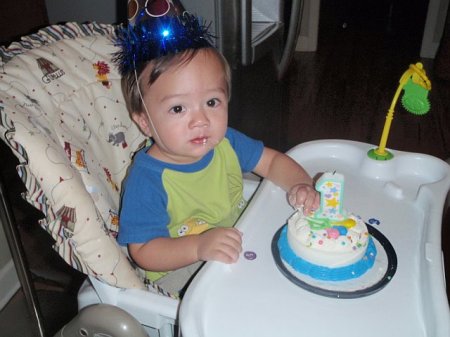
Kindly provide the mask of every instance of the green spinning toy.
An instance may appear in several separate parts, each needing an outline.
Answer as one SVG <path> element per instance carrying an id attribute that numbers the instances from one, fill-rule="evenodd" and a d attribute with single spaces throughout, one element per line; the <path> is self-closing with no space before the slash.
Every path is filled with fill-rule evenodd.
<path id="1" fill-rule="evenodd" d="M 399 84 L 387 114 L 385 123 L 379 146 L 375 149 L 370 150 L 367 155 L 374 160 L 388 160 L 393 158 L 393 154 L 385 149 L 394 113 L 394 110 L 402 90 L 405 90 L 401 100 L 403 107 L 408 111 L 416 115 L 424 115 L 430 110 L 430 104 L 428 98 L 428 93 L 431 89 L 431 84 L 426 74 L 421 62 L 410 65 L 408 70 L 404 73 L 400 79 Z"/>

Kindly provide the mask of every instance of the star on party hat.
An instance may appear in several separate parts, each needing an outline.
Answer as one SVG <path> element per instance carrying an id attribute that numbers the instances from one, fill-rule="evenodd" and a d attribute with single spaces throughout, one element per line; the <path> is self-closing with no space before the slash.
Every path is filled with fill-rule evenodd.
<path id="1" fill-rule="evenodd" d="M 211 40 L 211 36 L 208 32 L 208 27 L 202 24 L 199 19 L 185 10 L 179 0 L 128 0 L 128 26 L 120 26 L 117 30 L 114 42 L 115 46 L 119 47 L 119 51 L 113 55 L 113 60 L 117 65 L 122 76 L 138 68 L 146 62 L 166 55 L 179 53 L 187 49 L 197 49 L 212 46 Z"/>

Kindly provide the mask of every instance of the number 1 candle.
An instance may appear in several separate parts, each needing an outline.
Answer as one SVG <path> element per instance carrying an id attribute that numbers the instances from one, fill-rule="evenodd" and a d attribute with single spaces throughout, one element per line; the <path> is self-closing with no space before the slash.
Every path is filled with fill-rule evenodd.
<path id="1" fill-rule="evenodd" d="M 321 194 L 320 202 L 320 206 L 319 210 L 315 212 L 314 217 L 319 218 L 326 218 L 332 221 L 340 221 L 345 219 L 345 216 L 343 208 L 344 179 L 342 174 L 327 172 L 320 177 L 316 183 L 316 190 Z"/>

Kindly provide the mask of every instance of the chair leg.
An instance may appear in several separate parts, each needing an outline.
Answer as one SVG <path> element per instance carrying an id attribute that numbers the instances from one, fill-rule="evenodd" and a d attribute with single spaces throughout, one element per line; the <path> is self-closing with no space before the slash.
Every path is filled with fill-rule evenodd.
<path id="1" fill-rule="evenodd" d="M 25 296 L 28 308 L 34 324 L 35 331 L 39 337 L 45 337 L 43 319 L 39 305 L 36 291 L 33 284 L 31 273 L 30 273 L 25 253 L 16 224 L 14 216 L 2 178 L 0 175 L 0 222 L 3 227 L 5 234 L 20 283 Z"/>

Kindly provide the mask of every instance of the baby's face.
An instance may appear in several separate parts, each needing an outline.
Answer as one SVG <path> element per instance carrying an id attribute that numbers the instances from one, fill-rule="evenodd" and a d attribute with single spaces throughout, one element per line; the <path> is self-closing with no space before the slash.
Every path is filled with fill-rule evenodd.
<path id="1" fill-rule="evenodd" d="M 200 50 L 191 61 L 180 66 L 175 66 L 165 72 L 151 85 L 142 85 L 144 101 L 153 124 L 149 126 L 151 134 L 155 140 L 155 144 L 151 147 L 149 154 L 162 161 L 183 164 L 192 163 L 200 159 L 223 139 L 226 131 L 228 119 L 228 94 L 226 77 L 222 64 L 216 55 L 207 50 Z M 150 65 L 144 71 L 141 83 L 146 83 L 151 70 Z"/>

